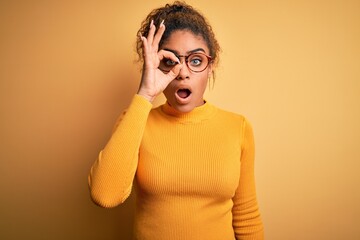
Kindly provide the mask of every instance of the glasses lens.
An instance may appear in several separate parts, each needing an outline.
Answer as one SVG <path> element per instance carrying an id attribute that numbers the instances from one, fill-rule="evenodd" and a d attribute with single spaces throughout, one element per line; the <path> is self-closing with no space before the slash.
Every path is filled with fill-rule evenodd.
<path id="1" fill-rule="evenodd" d="M 208 65 L 209 61 L 207 56 L 203 54 L 199 53 L 196 53 L 189 55 L 187 61 L 189 69 L 195 72 L 200 72 L 204 70 Z"/>

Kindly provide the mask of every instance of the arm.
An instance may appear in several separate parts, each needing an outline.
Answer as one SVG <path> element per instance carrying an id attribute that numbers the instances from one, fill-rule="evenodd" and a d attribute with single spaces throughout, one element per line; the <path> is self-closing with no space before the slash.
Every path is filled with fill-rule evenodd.
<path id="1" fill-rule="evenodd" d="M 110 139 L 104 149 L 101 151 L 97 160 L 92 167 L 88 179 L 91 195 L 94 202 L 103 207 L 113 207 L 125 201 L 130 194 L 138 162 L 138 152 L 145 127 L 148 115 L 153 105 L 144 98 L 138 95 L 135 95 L 126 113 L 122 116 L 121 120 L 116 127 Z"/>
<path id="2" fill-rule="evenodd" d="M 138 93 L 133 99 L 131 104 L 128 110 L 116 128 L 111 138 L 104 149 L 100 153 L 98 159 L 92 167 L 88 179 L 92 199 L 99 205 L 105 207 L 113 207 L 125 201 L 130 193 L 138 162 L 138 154 L 148 115 L 151 109 L 154 98 L 162 92 L 166 87 L 178 74 L 183 64 L 178 64 L 169 73 L 164 73 L 158 69 L 160 61 L 164 58 L 169 58 L 175 61 L 179 61 L 175 55 L 171 52 L 162 50 L 158 51 L 158 46 L 161 38 L 165 30 L 165 26 L 162 21 L 157 32 L 152 20 L 150 25 L 150 29 L 147 37 L 140 36 L 143 44 L 144 62 L 141 81 Z"/>
<path id="3" fill-rule="evenodd" d="M 241 165 L 239 185 L 237 190 L 233 199 L 234 205 L 232 210 L 233 216 L 233 226 L 237 240 L 263 240 L 264 238 L 263 226 L 259 211 L 256 197 L 256 193 L 254 171 L 254 142 L 252 129 L 249 123 L 244 119 L 242 135 Z"/>

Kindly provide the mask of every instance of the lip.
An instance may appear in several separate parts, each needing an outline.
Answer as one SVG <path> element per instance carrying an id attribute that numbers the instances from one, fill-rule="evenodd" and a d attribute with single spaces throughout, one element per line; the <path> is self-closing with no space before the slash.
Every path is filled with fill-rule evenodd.
<path id="1" fill-rule="evenodd" d="M 175 96 L 176 101 L 180 104 L 183 105 L 190 103 L 192 96 L 193 93 L 190 87 L 186 86 L 181 86 L 176 89 L 174 94 Z M 178 90 L 180 90 L 181 89 L 189 89 L 191 93 L 187 98 L 182 98 L 177 94 Z"/>

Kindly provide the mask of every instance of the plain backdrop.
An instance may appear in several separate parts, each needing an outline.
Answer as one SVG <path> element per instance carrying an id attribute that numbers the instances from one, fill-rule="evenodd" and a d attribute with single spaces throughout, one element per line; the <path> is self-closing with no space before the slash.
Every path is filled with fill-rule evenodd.
<path id="1" fill-rule="evenodd" d="M 205 14 L 212 25 L 222 47 L 215 85 L 206 92 L 206 99 L 219 107 L 245 115 L 253 125 L 256 144 L 256 180 L 259 204 L 264 223 L 267 240 L 360 239 L 360 126 L 360 0 L 253 0 L 187 1 Z M 138 28 L 149 11 L 166 3 L 160 0 L 146 1 L 113 0 L 97 1 L 52 1 L 0 0 L 0 240 L 27 239 L 75 239 L 100 240 L 131 239 L 134 203 L 133 195 L 125 204 L 112 209 L 103 209 L 93 204 L 89 196 L 87 177 L 90 168 L 108 139 L 116 119 L 136 92 L 140 78 L 140 65 L 135 62 L 134 45 Z M 161 104 L 165 99 L 161 95 L 155 104 Z"/>

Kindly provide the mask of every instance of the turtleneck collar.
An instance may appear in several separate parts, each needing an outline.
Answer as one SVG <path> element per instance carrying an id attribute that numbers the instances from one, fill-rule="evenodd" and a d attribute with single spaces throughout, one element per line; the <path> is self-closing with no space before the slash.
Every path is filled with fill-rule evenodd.
<path id="1" fill-rule="evenodd" d="M 216 112 L 216 107 L 206 101 L 204 101 L 206 102 L 202 105 L 193 109 L 192 111 L 186 113 L 182 112 L 179 111 L 170 106 L 171 105 L 167 102 L 160 107 L 160 111 L 168 117 L 176 121 L 184 123 L 195 123 L 203 121 L 211 118 Z"/>

